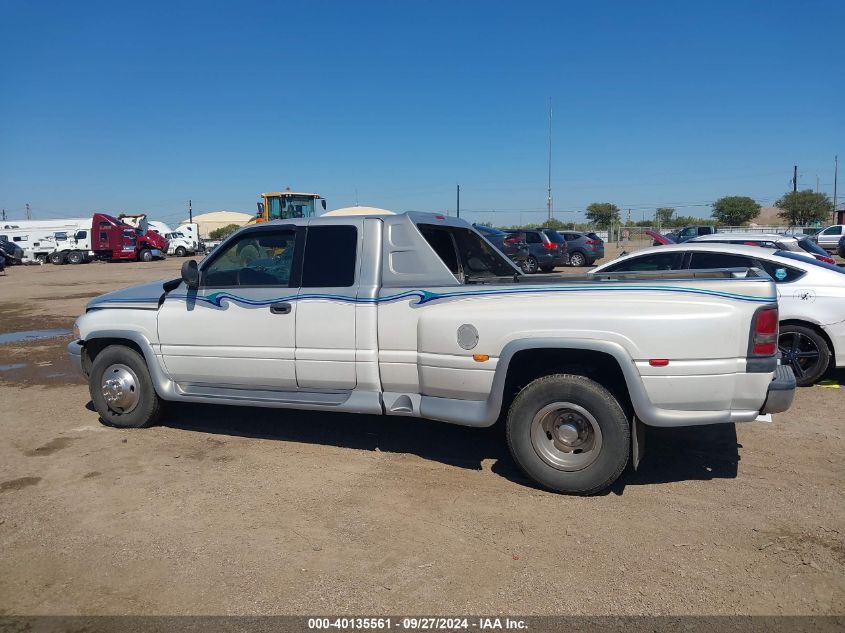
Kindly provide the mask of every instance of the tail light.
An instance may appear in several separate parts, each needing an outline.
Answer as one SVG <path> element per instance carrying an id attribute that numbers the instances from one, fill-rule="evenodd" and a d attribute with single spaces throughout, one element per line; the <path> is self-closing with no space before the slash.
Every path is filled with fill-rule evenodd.
<path id="1" fill-rule="evenodd" d="M 590 239 L 586 241 L 586 244 L 590 246 L 598 246 L 599 244 L 599 242 L 595 240 Z"/>
<path id="2" fill-rule="evenodd" d="M 764 308 L 759 310 L 755 313 L 752 328 L 752 334 L 750 344 L 751 356 L 771 356 L 775 354 L 777 350 L 778 328 L 778 308 Z"/>
<path id="3" fill-rule="evenodd" d="M 836 264 L 836 260 L 828 256 L 821 255 L 817 254 L 814 254 L 815 258 L 823 262 L 830 264 Z"/>
<path id="4" fill-rule="evenodd" d="M 504 244 L 511 245 L 517 245 L 521 244 L 524 240 L 521 235 L 511 235 L 503 240 Z"/>
<path id="5" fill-rule="evenodd" d="M 557 250 L 558 246 L 556 243 L 548 242 L 544 242 L 544 247 L 548 250 Z"/>

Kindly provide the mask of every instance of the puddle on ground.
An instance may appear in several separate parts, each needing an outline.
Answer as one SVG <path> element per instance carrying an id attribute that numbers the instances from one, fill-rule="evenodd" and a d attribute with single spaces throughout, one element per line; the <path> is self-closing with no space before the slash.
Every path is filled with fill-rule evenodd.
<path id="1" fill-rule="evenodd" d="M 33 330 L 16 332 L 0 333 L 0 345 L 14 343 L 24 343 L 44 339 L 68 336 L 72 334 L 71 330 L 63 329 L 46 329 L 42 330 Z"/>
<path id="2" fill-rule="evenodd" d="M 0 364 L 0 371 L 11 371 L 24 368 L 27 366 L 26 363 L 13 363 L 11 364 Z"/>

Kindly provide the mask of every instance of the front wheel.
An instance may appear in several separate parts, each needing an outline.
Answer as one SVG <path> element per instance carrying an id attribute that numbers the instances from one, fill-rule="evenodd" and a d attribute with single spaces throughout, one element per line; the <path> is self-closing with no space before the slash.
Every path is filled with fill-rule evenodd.
<path id="1" fill-rule="evenodd" d="M 529 256 L 525 261 L 523 265 L 524 272 L 528 274 L 533 274 L 537 272 L 539 268 L 538 262 L 533 256 Z"/>
<path id="2" fill-rule="evenodd" d="M 778 344 L 782 357 L 782 363 L 791 367 L 796 378 L 797 386 L 809 386 L 815 383 L 826 371 L 830 361 L 831 352 L 825 339 L 810 327 L 792 324 L 781 326 Z"/>
<path id="3" fill-rule="evenodd" d="M 127 428 L 138 428 L 152 425 L 159 417 L 161 409 L 161 401 L 155 391 L 145 360 L 136 350 L 120 345 L 114 345 L 108 347 L 98 354 L 93 363 L 89 379 L 89 392 L 95 408 L 104 423 L 111 426 Z"/>
<path id="4" fill-rule="evenodd" d="M 138 259 L 143 262 L 149 262 L 153 260 L 152 252 L 148 249 L 144 249 L 138 254 Z"/>
<path id="5" fill-rule="evenodd" d="M 174 254 L 178 257 L 184 257 L 188 254 L 185 248 L 181 246 L 180 246 L 175 249 L 175 250 Z"/>
<path id="6" fill-rule="evenodd" d="M 630 424 L 619 402 L 604 386 L 582 375 L 555 374 L 536 379 L 523 389 L 513 401 L 506 422 L 508 443 L 512 456 L 526 474 L 540 485 L 555 491 L 570 494 L 586 495 L 598 493 L 611 485 L 623 471 L 628 461 L 630 442 Z"/>

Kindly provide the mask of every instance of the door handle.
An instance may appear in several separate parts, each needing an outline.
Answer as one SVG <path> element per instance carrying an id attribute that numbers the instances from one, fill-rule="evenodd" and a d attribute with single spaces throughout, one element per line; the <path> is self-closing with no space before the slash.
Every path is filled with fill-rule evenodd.
<path id="1" fill-rule="evenodd" d="M 276 303 L 270 306 L 270 310 L 272 314 L 289 314 L 292 309 L 291 304 L 286 302 Z"/>

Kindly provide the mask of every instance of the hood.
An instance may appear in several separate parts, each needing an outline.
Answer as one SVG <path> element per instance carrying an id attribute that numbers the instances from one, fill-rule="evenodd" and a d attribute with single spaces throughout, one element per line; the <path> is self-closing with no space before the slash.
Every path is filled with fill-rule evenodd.
<path id="1" fill-rule="evenodd" d="M 653 230 L 650 229 L 645 231 L 645 234 L 651 237 L 661 245 L 673 244 L 676 242 L 668 235 L 663 235 Z"/>
<path id="2" fill-rule="evenodd" d="M 157 310 L 166 291 L 165 286 L 170 280 L 160 280 L 154 282 L 133 286 L 101 295 L 93 299 L 87 304 L 86 311 L 104 308 L 148 309 Z"/>

